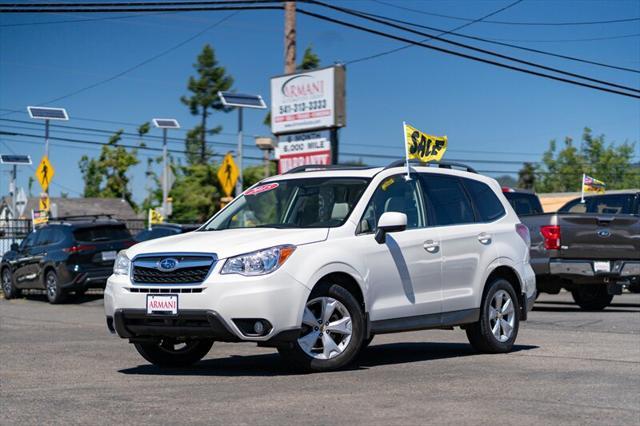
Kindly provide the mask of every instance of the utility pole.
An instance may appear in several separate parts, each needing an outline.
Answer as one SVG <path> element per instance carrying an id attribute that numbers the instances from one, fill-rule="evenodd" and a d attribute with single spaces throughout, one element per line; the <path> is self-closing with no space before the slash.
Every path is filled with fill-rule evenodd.
<path id="1" fill-rule="evenodd" d="M 296 69 L 296 1 L 287 1 L 285 4 L 285 71 L 286 74 L 294 73 Z"/>

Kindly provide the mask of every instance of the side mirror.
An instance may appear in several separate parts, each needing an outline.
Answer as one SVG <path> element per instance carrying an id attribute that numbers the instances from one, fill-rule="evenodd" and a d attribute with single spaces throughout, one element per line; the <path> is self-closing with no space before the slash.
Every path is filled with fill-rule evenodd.
<path id="1" fill-rule="evenodd" d="M 10 249 L 12 251 L 18 251 L 19 249 L 19 245 L 15 242 L 11 244 Z"/>
<path id="2" fill-rule="evenodd" d="M 386 243 L 386 233 L 405 231 L 407 224 L 407 218 L 406 214 L 397 212 L 384 212 L 378 222 L 377 229 L 375 235 L 375 240 L 380 244 Z"/>

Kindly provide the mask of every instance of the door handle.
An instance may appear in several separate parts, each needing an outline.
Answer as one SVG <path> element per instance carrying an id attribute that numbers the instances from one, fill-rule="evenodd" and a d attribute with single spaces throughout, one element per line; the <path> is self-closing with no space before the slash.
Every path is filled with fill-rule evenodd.
<path id="1" fill-rule="evenodd" d="M 492 239 L 491 235 L 483 232 L 484 233 L 479 234 L 477 238 L 480 243 L 486 245 L 491 244 L 492 240 Z"/>
<path id="2" fill-rule="evenodd" d="M 426 241 L 425 241 L 423 246 L 426 251 L 430 253 L 437 253 L 439 250 L 439 243 L 432 240 L 428 240 Z"/>

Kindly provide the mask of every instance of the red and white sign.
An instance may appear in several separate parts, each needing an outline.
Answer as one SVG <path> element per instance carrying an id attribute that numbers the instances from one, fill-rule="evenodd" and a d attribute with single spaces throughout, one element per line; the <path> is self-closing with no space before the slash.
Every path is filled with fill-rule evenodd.
<path id="1" fill-rule="evenodd" d="M 272 183 L 268 184 L 262 185 L 246 190 L 244 193 L 245 196 L 255 195 L 272 190 L 278 187 L 280 185 L 277 183 Z"/>
<path id="2" fill-rule="evenodd" d="M 273 134 L 282 134 L 319 129 L 341 127 L 345 125 L 344 101 L 344 67 L 334 66 L 328 68 L 271 78 L 271 126 Z"/>
<path id="3" fill-rule="evenodd" d="M 147 295 L 147 314 L 169 314 L 176 315 L 178 312 L 178 295 Z"/>
<path id="4" fill-rule="evenodd" d="M 293 168 L 304 165 L 327 165 L 331 164 L 331 147 L 328 130 L 320 132 L 313 132 L 303 133 L 281 137 L 275 150 L 275 156 L 279 160 L 278 167 L 278 173 L 284 173 Z"/>

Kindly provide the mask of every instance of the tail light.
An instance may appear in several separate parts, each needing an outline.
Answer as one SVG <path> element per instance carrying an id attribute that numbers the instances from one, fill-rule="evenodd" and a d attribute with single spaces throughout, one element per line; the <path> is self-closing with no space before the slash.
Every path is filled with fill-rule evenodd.
<path id="1" fill-rule="evenodd" d="M 559 250 L 561 246 L 560 245 L 560 226 L 556 225 L 548 225 L 544 226 L 541 226 L 540 231 L 543 237 L 544 241 L 544 247 L 549 250 Z"/>
<path id="2" fill-rule="evenodd" d="M 63 251 L 72 254 L 84 251 L 88 251 L 95 250 L 97 246 L 91 245 L 75 245 L 67 248 L 63 248 Z"/>
<path id="3" fill-rule="evenodd" d="M 521 238 L 523 239 L 527 246 L 528 247 L 530 248 L 531 244 L 530 232 L 527 226 L 521 223 L 519 223 L 515 225 L 516 231 Z"/>

